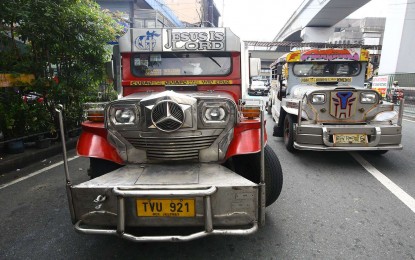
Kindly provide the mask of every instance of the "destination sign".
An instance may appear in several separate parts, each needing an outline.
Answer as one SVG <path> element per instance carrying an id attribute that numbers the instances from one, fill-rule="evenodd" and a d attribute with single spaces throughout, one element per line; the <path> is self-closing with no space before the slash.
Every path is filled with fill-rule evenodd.
<path id="1" fill-rule="evenodd" d="M 132 86 L 146 86 L 165 85 L 228 85 L 233 84 L 233 80 L 169 80 L 167 81 L 131 81 L 130 84 Z"/>
<path id="2" fill-rule="evenodd" d="M 301 78 L 300 82 L 303 83 L 308 83 L 325 82 L 352 82 L 352 78 L 350 77 L 307 77 L 305 78 Z"/>

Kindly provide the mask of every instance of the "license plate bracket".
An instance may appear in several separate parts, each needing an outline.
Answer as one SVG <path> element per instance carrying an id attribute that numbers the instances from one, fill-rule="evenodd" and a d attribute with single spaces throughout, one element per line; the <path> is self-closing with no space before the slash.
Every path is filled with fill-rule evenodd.
<path id="1" fill-rule="evenodd" d="M 136 199 L 136 212 L 138 217 L 195 217 L 195 198 L 188 199 L 174 198 L 176 199 L 158 198 L 147 198 L 145 199 Z"/>
<path id="2" fill-rule="evenodd" d="M 368 139 L 366 134 L 334 134 L 333 139 L 334 143 L 337 144 L 366 144 L 368 143 Z"/>

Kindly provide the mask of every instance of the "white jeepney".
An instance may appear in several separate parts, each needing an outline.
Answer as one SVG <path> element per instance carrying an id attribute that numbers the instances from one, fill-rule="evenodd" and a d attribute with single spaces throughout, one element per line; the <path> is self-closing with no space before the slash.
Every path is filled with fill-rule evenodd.
<path id="1" fill-rule="evenodd" d="M 364 88 L 364 81 L 369 57 L 368 50 L 358 48 L 354 49 L 314 49 L 302 51 L 295 51 L 281 57 L 271 65 L 272 77 L 272 84 L 266 109 L 275 121 L 274 136 L 284 137 L 285 147 L 291 152 L 297 150 L 344 151 L 374 151 L 378 153 L 384 153 L 390 150 L 402 149 L 401 139 L 403 104 L 399 109 L 395 109 L 394 104 L 382 100 L 382 96 L 375 90 Z"/>

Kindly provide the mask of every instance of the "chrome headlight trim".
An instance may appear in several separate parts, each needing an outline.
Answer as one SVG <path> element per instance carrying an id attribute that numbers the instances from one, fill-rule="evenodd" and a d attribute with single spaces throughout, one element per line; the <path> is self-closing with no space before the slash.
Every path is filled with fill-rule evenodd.
<path id="1" fill-rule="evenodd" d="M 374 92 L 363 92 L 361 93 L 360 94 L 360 102 L 363 104 L 373 104 L 377 103 L 378 99 L 378 95 Z"/>
<path id="2" fill-rule="evenodd" d="M 117 102 L 119 103 L 114 103 L 110 104 L 108 111 L 108 117 L 110 124 L 117 128 L 132 127 L 133 127 L 137 126 L 140 120 L 139 114 L 139 108 L 135 105 L 137 104 L 127 103 L 123 103 Z M 121 122 L 124 121 L 125 119 L 125 122 Z"/>
<path id="3" fill-rule="evenodd" d="M 324 104 L 326 101 L 326 94 L 324 93 L 312 93 L 310 98 L 310 102 L 313 104 Z"/>
<path id="4" fill-rule="evenodd" d="M 199 106 L 200 109 L 199 116 L 203 125 L 207 126 L 211 126 L 224 127 L 228 124 L 230 118 L 231 110 L 230 105 L 225 101 L 212 101 L 208 100 L 210 101 L 201 101 L 201 104 Z"/>

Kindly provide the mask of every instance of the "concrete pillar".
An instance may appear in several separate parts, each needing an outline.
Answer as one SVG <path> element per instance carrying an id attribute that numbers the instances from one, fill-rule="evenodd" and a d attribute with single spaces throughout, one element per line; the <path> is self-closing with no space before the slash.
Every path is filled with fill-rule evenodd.
<path id="1" fill-rule="evenodd" d="M 415 73 L 415 52 L 414 48 L 415 44 L 415 9 L 413 0 L 402 0 L 398 1 L 394 0 L 389 0 L 389 11 L 386 20 L 380 65 L 379 68 L 379 75 L 402 73 Z"/>

